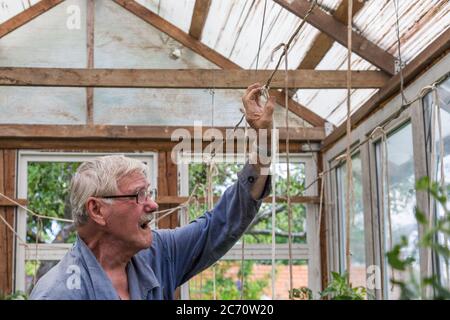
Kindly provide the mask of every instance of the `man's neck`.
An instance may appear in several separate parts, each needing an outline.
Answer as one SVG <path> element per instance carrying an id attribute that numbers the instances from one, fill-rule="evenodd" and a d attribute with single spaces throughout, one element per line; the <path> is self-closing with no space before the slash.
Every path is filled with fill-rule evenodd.
<path id="1" fill-rule="evenodd" d="M 126 300 L 130 299 L 128 283 L 128 278 L 126 268 L 127 264 L 136 253 L 137 252 L 132 252 L 120 241 L 111 239 L 106 235 L 97 233 L 96 236 L 89 237 L 87 233 L 79 231 L 79 237 L 85 242 L 87 246 L 92 252 L 112 283 L 113 287 L 115 288 L 117 293 L 122 300 Z"/>
<path id="2" fill-rule="evenodd" d="M 106 235 L 98 234 L 94 237 L 83 237 L 81 234 L 80 236 L 92 252 L 102 267 L 106 271 L 116 271 L 121 270 L 125 271 L 128 263 L 131 259 L 136 253 L 131 251 L 123 242 L 116 240 L 112 239 Z"/>

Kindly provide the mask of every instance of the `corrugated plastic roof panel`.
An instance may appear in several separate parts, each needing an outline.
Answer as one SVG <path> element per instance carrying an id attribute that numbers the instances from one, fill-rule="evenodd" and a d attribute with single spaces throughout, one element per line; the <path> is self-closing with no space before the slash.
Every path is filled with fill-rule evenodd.
<path id="1" fill-rule="evenodd" d="M 136 1 L 147 8 L 156 13 L 166 20 L 173 24 L 187 33 L 189 32 L 193 11 L 195 4 L 195 0 L 136 0 Z"/>
<path id="2" fill-rule="evenodd" d="M 399 8 L 399 19 L 402 59 L 406 64 L 411 61 L 450 26 L 450 2 L 446 0 L 422 0 L 418 1 L 398 0 Z M 365 37 L 398 58 L 398 51 L 396 29 L 396 17 L 393 0 L 372 0 L 367 2 L 363 9 L 354 17 L 354 28 Z M 333 124 L 340 125 L 346 118 L 346 90 L 298 90 L 296 100 L 309 108 Z M 336 42 L 316 69 L 321 70 L 347 70 L 347 49 Z M 352 113 L 361 107 L 377 90 L 361 89 L 352 91 Z M 378 70 L 374 66 L 355 54 L 352 54 L 352 70 Z"/>
<path id="3" fill-rule="evenodd" d="M 242 0 L 227 1 L 213 0 L 205 25 L 202 40 L 205 44 L 246 69 L 255 69 L 264 13 L 265 0 L 254 0 L 250 1 Z M 279 54 L 275 54 L 274 59 L 271 59 L 272 51 L 281 43 L 286 43 L 302 20 L 272 1 L 267 1 L 267 6 L 264 23 L 258 69 L 270 69 L 275 67 Z M 318 35 L 319 31 L 310 25 L 305 25 L 293 43 L 289 55 L 289 68 L 297 68 L 301 60 L 308 50 L 314 38 Z M 340 0 L 324 0 L 323 5 L 333 11 L 338 5 Z"/>
<path id="4" fill-rule="evenodd" d="M 16 15 L 27 9 L 31 6 L 35 4 L 41 0 L 0 0 L 0 23 L 10 19 Z"/>
<path id="5" fill-rule="evenodd" d="M 289 12 L 271 0 L 255 0 L 212 0 L 201 41 L 209 47 L 246 69 L 256 69 L 258 60 L 258 69 L 273 69 L 281 52 L 276 52 L 272 59 L 272 49 L 288 40 L 301 21 L 299 17 Z M 164 36 L 159 40 L 154 37 L 159 32 L 148 26 L 141 32 L 131 29 L 137 22 L 121 31 L 126 32 L 132 30 L 133 35 L 123 37 L 121 45 L 126 47 L 120 56 L 113 57 L 117 43 L 113 30 L 120 31 L 118 27 L 107 28 L 109 22 L 96 20 L 96 25 L 104 27 L 96 30 L 96 67 L 126 67 L 147 68 L 155 66 L 155 61 L 166 61 L 162 65 L 166 68 L 172 66 L 169 53 L 170 45 L 164 46 Z M 397 0 L 399 7 L 399 18 L 402 58 L 406 63 L 410 62 L 450 26 L 450 0 Z M 367 0 L 363 8 L 354 16 L 354 30 L 394 56 L 398 57 L 396 26 L 396 16 L 394 8 L 394 0 Z M 312 110 L 335 125 L 342 123 L 346 117 L 346 90 L 328 90 L 298 90 L 294 99 Z M 187 33 L 189 32 L 195 0 L 135 0 Z M 296 69 L 311 47 L 320 31 L 307 24 L 303 28 L 291 46 L 288 62 L 290 69 Z M 315 69 L 322 70 L 347 70 L 347 49 L 336 42 Z M 0 0 L 0 24 L 39 1 L 36 0 Z M 185 65 L 211 68 L 215 66 L 197 56 L 195 61 L 190 58 L 195 53 L 183 49 L 183 53 L 188 55 L 172 64 L 174 68 L 181 68 Z M 352 90 L 352 113 L 356 110 L 378 90 L 371 89 Z M 357 55 L 352 54 L 352 70 L 376 70 L 378 69 Z M 331 15 L 338 7 L 343 0 L 322 0 L 320 5 Z M 16 31 L 2 39 L 4 52 L 8 48 L 7 43 L 27 30 L 21 32 Z M 259 59 L 257 56 L 265 2 L 267 6 Z M 155 48 L 139 48 L 140 38 L 145 45 L 156 46 Z M 9 62 L 18 60 L 20 49 Z M 113 13 L 119 16 L 126 16 L 125 11 Z M 30 62 L 19 62 L 12 65 L 24 65 Z M 153 57 L 160 57 L 153 61 L 149 61 Z M 153 35 L 145 35 L 146 30 Z M 31 61 L 31 65 L 36 65 L 36 61 Z M 137 61 L 134 65 L 129 61 Z M 33 26 L 32 21 L 28 26 Z M 175 46 L 180 44 L 173 42 Z"/>

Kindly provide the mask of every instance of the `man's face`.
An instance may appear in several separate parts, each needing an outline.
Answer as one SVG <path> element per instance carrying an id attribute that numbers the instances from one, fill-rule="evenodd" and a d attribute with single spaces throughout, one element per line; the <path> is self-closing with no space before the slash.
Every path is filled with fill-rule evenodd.
<path id="1" fill-rule="evenodd" d="M 122 198 L 113 200 L 112 204 L 106 204 L 105 211 L 106 228 L 110 235 L 119 241 L 126 244 L 128 248 L 138 251 L 150 247 L 152 240 L 152 235 L 150 227 L 148 224 L 143 225 L 145 216 L 157 210 L 158 206 L 152 199 L 148 198 L 142 203 L 136 203 L 136 198 Z M 116 195 L 129 195 L 136 194 L 143 189 L 147 190 L 149 185 L 143 174 L 135 173 L 125 177 L 118 181 L 118 187 L 119 191 Z"/>

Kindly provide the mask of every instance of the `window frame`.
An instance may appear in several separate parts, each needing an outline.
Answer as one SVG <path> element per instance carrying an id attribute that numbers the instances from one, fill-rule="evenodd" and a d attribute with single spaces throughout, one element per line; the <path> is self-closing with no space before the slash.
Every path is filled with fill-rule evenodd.
<path id="1" fill-rule="evenodd" d="M 432 174 L 433 178 L 437 178 L 440 169 L 438 163 L 434 164 L 435 172 L 431 173 L 432 168 L 431 161 L 431 149 L 434 143 L 429 135 L 427 129 L 430 129 L 429 125 L 431 124 L 432 119 L 427 113 L 430 109 L 434 107 L 434 94 L 431 90 L 429 93 L 424 96 L 421 102 L 423 106 L 422 113 L 423 136 L 424 136 L 423 144 L 423 148 L 425 151 L 426 157 L 425 159 L 427 164 L 426 168 L 428 177 Z M 440 266 L 441 262 L 439 258 L 434 251 L 432 251 L 429 258 L 431 261 L 431 272 L 437 276 L 441 285 L 446 287 L 448 283 L 444 283 L 443 275 Z M 436 218 L 438 213 L 437 210 L 437 202 L 427 195 L 425 195 L 428 205 L 432 200 L 434 203 L 434 212 L 428 212 L 428 217 L 432 215 Z M 447 86 L 450 86 L 450 75 L 442 83 L 437 86 L 437 91 L 441 88 L 443 83 L 448 83 Z M 445 148 L 445 141 L 444 144 L 444 154 L 447 150 Z M 430 295 L 432 292 L 427 292 L 424 294 Z M 435 138 L 438 139 L 437 131 Z M 438 130 L 438 126 L 436 124 L 436 130 Z M 439 152 L 437 147 L 435 152 Z M 439 241 L 436 236 L 435 241 Z M 443 111 L 448 113 L 450 111 Z M 421 210 L 425 213 L 424 209 Z M 427 204 L 427 210 L 429 207 Z M 441 113 L 443 112 L 441 109 Z"/>
<path id="2" fill-rule="evenodd" d="M 322 290 L 321 283 L 320 253 L 320 247 L 315 226 L 318 224 L 318 205 L 312 204 L 304 204 L 306 211 L 307 244 L 293 244 L 294 260 L 304 260 L 308 261 L 308 286 L 314 292 L 318 292 Z M 180 152 L 177 156 L 179 164 L 178 168 L 179 186 L 179 196 L 189 196 L 189 164 L 194 163 L 204 163 L 202 155 L 194 154 L 190 154 L 183 157 Z M 312 183 L 317 175 L 317 168 L 315 160 L 316 155 L 309 153 L 290 153 L 290 163 L 304 163 L 305 167 L 305 185 Z M 220 162 L 239 163 L 244 164 L 244 154 L 234 154 L 231 161 L 231 155 L 217 153 L 216 158 L 225 160 Z M 235 245 L 225 256 L 223 260 L 235 260 L 232 256 L 241 256 L 241 245 Z M 287 248 L 287 244 L 277 245 L 277 259 L 288 259 Z M 251 250 L 251 255 L 258 254 L 261 250 L 265 251 L 271 249 L 271 245 L 263 244 L 255 244 Z M 189 283 L 187 282 L 181 286 L 181 299 L 185 300 L 189 300 Z M 317 196 L 317 181 L 305 192 L 305 196 Z M 187 223 L 183 209 L 179 213 L 179 220 L 181 226 Z M 280 154 L 278 157 L 279 163 L 286 160 L 286 154 Z M 248 258 L 248 253 L 244 260 L 262 260 L 259 258 Z M 297 251 L 298 255 L 294 255 Z"/>
<path id="3" fill-rule="evenodd" d="M 382 202 L 380 195 L 381 189 L 381 181 L 379 178 L 378 168 L 377 147 L 381 140 L 381 133 L 377 133 L 371 141 L 370 146 L 372 152 L 371 156 L 373 160 L 375 174 L 372 182 L 376 201 L 374 209 L 378 222 L 378 230 L 379 237 L 377 245 L 379 246 L 378 251 L 379 253 L 386 252 L 390 249 L 386 247 L 385 243 L 387 228 L 386 230 L 386 225 L 384 208 L 381 208 Z M 411 125 L 411 129 L 413 146 L 414 181 L 417 182 L 419 178 L 416 173 L 416 168 L 417 160 L 415 154 L 417 150 L 417 143 L 414 143 L 416 137 L 413 127 L 413 118 L 411 114 L 405 115 L 394 121 L 386 128 L 386 139 L 389 139 L 390 136 L 394 135 L 408 125 Z M 383 299 L 389 299 L 390 280 L 386 277 L 389 273 L 389 268 L 385 254 L 380 254 L 379 260 L 380 259 L 382 282 L 382 295 Z M 420 273 L 423 274 L 422 266 L 422 260 L 426 258 L 424 256 L 419 249 L 419 257 Z M 422 237 L 423 233 L 418 223 L 417 225 L 418 235 L 419 239 Z M 417 192 L 415 192 L 415 198 L 417 203 Z"/>
<path id="4" fill-rule="evenodd" d="M 345 166 L 346 166 L 346 161 L 337 161 L 336 158 L 333 162 L 333 166 L 337 166 L 333 173 L 335 181 L 334 189 L 336 193 L 335 197 L 336 201 L 336 220 L 339 222 L 336 224 L 337 228 L 338 249 L 339 254 L 338 259 L 339 270 L 342 274 L 346 270 L 345 243 L 345 221 L 342 216 L 344 212 L 340 212 L 343 204 L 341 197 L 344 191 L 340 190 L 341 183 L 344 184 L 345 182 L 340 180 L 342 177 L 339 177 L 339 170 Z M 362 166 L 361 154 L 360 150 L 355 150 L 352 154 L 352 162 L 355 157 L 359 157 Z M 364 220 L 364 230 L 366 230 L 367 225 L 365 217 Z M 367 259 L 364 255 L 365 265 L 367 270 Z M 362 170 L 361 166 L 361 180 L 362 178 Z M 366 242 L 364 242 L 364 247 L 366 247 Z M 367 250 L 365 249 L 365 254 Z M 343 177 L 345 179 L 347 177 Z M 363 197 L 363 193 L 361 196 Z M 363 214 L 364 216 L 364 209 Z"/>
<path id="5" fill-rule="evenodd" d="M 365 143 L 360 148 L 362 167 L 363 172 L 368 173 L 363 175 L 363 194 L 366 240 L 366 265 L 378 267 L 381 274 L 381 280 L 385 271 L 382 262 L 384 255 L 381 245 L 381 229 L 378 211 L 379 202 L 378 200 L 376 180 L 375 156 L 372 139 L 369 143 Z M 385 131 L 390 132 L 407 121 L 411 121 L 413 138 L 414 170 L 416 181 L 421 177 L 428 175 L 425 145 L 423 110 L 420 100 L 415 102 L 387 127 Z M 336 182 L 335 173 L 326 175 L 326 197 L 330 205 L 326 206 L 327 239 L 328 279 L 331 279 L 331 271 L 339 270 L 339 249 L 337 239 L 338 233 L 337 229 Z M 351 133 L 351 144 L 353 145 L 370 137 L 375 128 L 384 123 L 386 119 L 399 110 L 401 106 L 401 94 L 396 94 L 383 107 L 373 113 L 359 124 Z M 448 66 L 450 62 L 450 55 L 447 55 L 406 87 L 404 93 L 408 99 L 412 99 L 426 86 L 448 73 Z M 324 165 L 324 170 L 331 170 L 334 164 L 334 160 L 346 150 L 347 139 L 343 137 L 323 153 Z M 429 250 L 419 248 L 420 268 L 422 276 L 432 276 L 429 266 Z M 428 196 L 422 192 L 416 192 L 416 203 L 429 219 L 428 204 Z M 380 282 L 381 288 L 367 291 L 376 299 L 382 299 L 386 297 L 384 293 L 384 284 Z M 419 225 L 419 237 L 423 237 L 424 229 Z M 422 292 L 423 296 L 427 293 Z"/>
<path id="6" fill-rule="evenodd" d="M 17 194 L 19 199 L 26 199 L 28 188 L 28 162 L 82 162 L 99 156 L 110 155 L 122 155 L 142 160 L 146 160 L 150 167 L 151 183 L 157 189 L 158 173 L 158 152 L 127 152 L 123 153 L 111 152 L 54 152 L 34 150 L 19 150 L 17 161 Z M 13 279 L 14 289 L 25 292 L 26 288 L 26 276 L 25 267 L 26 261 L 43 260 L 61 260 L 62 258 L 73 245 L 72 243 L 52 244 L 38 244 L 36 252 L 36 243 L 27 243 L 28 249 L 20 242 L 15 239 L 14 244 L 15 253 Z M 26 211 L 18 206 L 15 224 L 18 235 L 26 241 L 27 217 Z"/>

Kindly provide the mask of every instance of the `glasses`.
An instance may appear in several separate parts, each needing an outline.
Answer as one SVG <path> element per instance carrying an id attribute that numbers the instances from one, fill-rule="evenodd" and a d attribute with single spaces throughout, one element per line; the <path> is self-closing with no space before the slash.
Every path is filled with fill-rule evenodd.
<path id="1" fill-rule="evenodd" d="M 142 204 L 149 199 L 156 200 L 157 193 L 157 189 L 141 189 L 141 190 L 136 193 L 137 194 L 127 195 L 122 195 L 104 196 L 99 198 L 109 199 L 128 198 L 135 198 L 136 203 L 138 204 Z"/>

